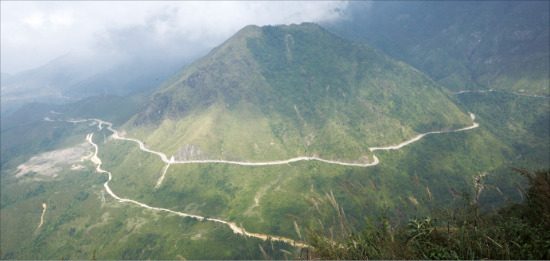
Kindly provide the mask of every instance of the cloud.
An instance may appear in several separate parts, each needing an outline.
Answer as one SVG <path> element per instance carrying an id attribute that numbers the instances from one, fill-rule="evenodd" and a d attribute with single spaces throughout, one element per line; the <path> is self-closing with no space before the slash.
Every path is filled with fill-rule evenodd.
<path id="1" fill-rule="evenodd" d="M 54 26 L 59 26 L 57 25 L 66 26 L 70 26 L 73 24 L 74 20 L 72 13 L 67 13 L 59 12 L 61 13 L 56 13 L 49 15 L 49 22 Z"/>
<path id="2" fill-rule="evenodd" d="M 209 49 L 218 45 L 244 26 L 251 24 L 261 25 L 335 21 L 342 18 L 342 11 L 348 7 L 348 2 L 312 1 L 295 2 L 291 1 L 274 2 L 270 1 L 249 1 L 237 2 L 225 1 L 215 2 L 211 1 L 199 2 L 188 1 L 152 2 L 110 2 L 106 1 L 88 2 L 21 2 L 1 1 L 1 71 L 13 73 L 39 66 L 56 57 L 69 53 L 78 53 L 92 55 L 103 53 L 126 55 L 159 56 L 192 57 L 203 54 Z"/>
<path id="3" fill-rule="evenodd" d="M 43 25 L 44 21 L 44 16 L 40 14 L 35 14 L 37 15 L 32 15 L 24 19 L 23 22 L 33 28 L 37 28 Z"/>
<path id="4" fill-rule="evenodd" d="M 67 13 L 59 12 L 57 13 L 52 13 L 47 16 L 43 13 L 39 13 L 31 15 L 23 19 L 23 23 L 29 26 L 34 29 L 37 29 L 41 27 L 47 26 L 51 26 L 55 27 L 59 25 L 66 26 L 71 26 L 74 20 L 72 13 Z"/>

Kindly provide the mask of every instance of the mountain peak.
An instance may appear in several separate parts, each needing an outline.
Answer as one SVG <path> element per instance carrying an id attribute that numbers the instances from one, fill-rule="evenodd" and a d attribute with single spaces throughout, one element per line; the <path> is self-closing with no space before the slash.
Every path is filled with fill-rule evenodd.
<path id="1" fill-rule="evenodd" d="M 219 46 L 213 49 L 212 53 L 214 53 L 224 49 L 225 46 L 230 45 L 242 45 L 239 47 L 243 47 L 247 44 L 243 42 L 248 39 L 259 38 L 268 36 L 274 32 L 278 32 L 279 34 L 286 33 L 297 32 L 295 33 L 314 32 L 326 32 L 323 28 L 318 25 L 314 23 L 302 23 L 298 25 L 297 24 L 283 25 L 268 25 L 262 26 L 252 25 L 248 25 L 244 27 L 238 31 L 232 36 L 227 40 Z M 336 37 L 335 35 L 332 36 Z"/>
<path id="2" fill-rule="evenodd" d="M 233 39 L 240 39 L 248 37 L 256 36 L 260 34 L 261 34 L 261 27 L 256 25 L 247 25 L 238 31 L 231 37 L 225 42 L 232 40 Z"/>
<path id="3" fill-rule="evenodd" d="M 369 161 L 368 146 L 397 143 L 421 132 L 466 126 L 471 123 L 468 115 L 451 102 L 441 88 L 423 74 L 404 64 L 389 58 L 367 45 L 344 40 L 311 23 L 304 23 L 299 25 L 247 26 L 218 47 L 180 72 L 181 77 L 172 84 L 154 94 L 149 101 L 125 127 L 131 135 L 141 138 L 157 150 L 173 155 L 183 155 L 188 147 L 201 152 L 199 157 L 239 160 L 263 160 L 316 155 L 324 158 L 348 160 Z"/>

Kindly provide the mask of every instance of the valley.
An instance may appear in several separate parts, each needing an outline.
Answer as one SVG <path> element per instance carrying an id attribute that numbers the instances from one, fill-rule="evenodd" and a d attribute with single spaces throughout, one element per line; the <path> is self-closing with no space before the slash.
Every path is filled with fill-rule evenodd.
<path id="1" fill-rule="evenodd" d="M 211 218 L 206 218 L 201 216 L 179 212 L 173 211 L 168 209 L 152 207 L 134 200 L 123 198 L 118 197 L 111 189 L 108 185 L 108 183 L 112 178 L 112 173 L 101 169 L 102 160 L 97 157 L 98 147 L 92 140 L 93 132 L 87 136 L 87 140 L 95 149 L 94 155 L 92 156 L 91 161 L 97 165 L 96 171 L 100 173 L 104 173 L 108 174 L 109 178 L 104 186 L 109 195 L 117 200 L 122 203 L 127 202 L 133 203 L 141 207 L 152 210 L 157 211 L 162 211 L 171 213 L 180 216 L 185 217 L 189 217 L 200 220 L 205 220 L 221 223 L 229 226 L 233 232 L 237 234 L 241 234 L 245 236 L 254 237 L 264 240 L 270 239 L 276 241 L 280 241 L 291 244 L 292 246 L 299 247 L 309 247 L 301 242 L 295 242 L 294 240 L 282 237 L 275 236 L 271 236 L 255 233 L 251 233 L 238 226 L 234 223 L 225 221 L 219 219 Z M 105 122 L 99 121 L 99 126 Z"/>
<path id="2" fill-rule="evenodd" d="M 548 48 L 548 2 L 487 2 L 357 2 L 325 3 L 330 19 L 294 22 L 247 23 L 234 28 L 228 21 L 208 33 L 227 31 L 222 41 L 178 30 L 186 3 L 173 2 L 174 6 L 154 14 L 139 25 L 119 24 L 97 35 L 95 51 L 120 48 L 88 57 L 65 55 L 36 68 L 12 75 L 2 73 L 2 100 L 10 102 L 2 105 L 0 132 L 0 259 L 140 260 L 377 259 L 539 259 L 547 256 L 548 235 L 544 233 L 546 214 L 540 214 L 533 188 L 545 187 L 542 178 L 550 167 L 550 108 Z M 267 2 L 252 3 L 248 6 L 263 7 Z M 155 45 L 171 48 L 156 52 Z M 251 9 L 250 15 L 269 9 Z"/>
<path id="3" fill-rule="evenodd" d="M 113 133 L 112 137 L 115 139 L 131 141 L 138 143 L 139 147 L 142 151 L 158 155 L 167 165 L 163 170 L 163 174 L 160 178 L 156 187 L 160 185 L 165 175 L 170 164 L 190 164 L 197 163 L 201 164 L 214 163 L 231 164 L 247 166 L 261 166 L 287 164 L 294 162 L 314 160 L 330 164 L 335 164 L 344 166 L 367 167 L 377 165 L 379 162 L 378 158 L 374 156 L 374 162 L 369 164 L 360 164 L 334 161 L 313 157 L 298 157 L 282 161 L 262 162 L 241 162 L 218 160 L 179 161 L 174 161 L 173 156 L 169 161 L 165 154 L 145 148 L 143 142 L 137 139 L 122 137 L 119 136 L 119 131 L 113 128 L 111 123 L 96 119 L 90 119 L 88 120 L 68 120 L 68 122 L 77 123 L 92 121 L 97 122 L 98 130 L 102 130 L 102 125 L 107 125 L 107 129 Z M 102 173 L 106 173 L 109 177 L 104 186 L 108 194 L 120 202 L 128 202 L 136 204 L 144 208 L 157 211 L 163 211 L 175 214 L 184 217 L 189 217 L 201 220 L 205 219 L 209 221 L 218 222 L 229 226 L 234 233 L 257 238 L 264 240 L 271 239 L 269 240 L 280 241 L 291 244 L 292 246 L 304 248 L 308 246 L 303 243 L 294 241 L 288 238 L 247 232 L 244 228 L 237 226 L 234 222 L 229 222 L 214 218 L 206 218 L 202 216 L 173 211 L 168 209 L 152 207 L 134 200 L 118 197 L 111 189 L 108 184 L 112 177 L 112 173 L 101 168 L 102 160 L 97 156 L 99 147 L 92 141 L 93 133 L 89 133 L 86 139 L 96 150 L 90 160 L 97 165 L 97 172 Z M 435 131 L 421 134 L 412 139 L 395 146 L 369 148 L 370 151 L 398 149 L 411 143 L 417 141 L 428 134 L 465 131 L 480 126 L 474 122 L 472 126 L 450 131 Z M 475 116 L 470 113 L 472 120 L 475 120 Z M 43 224 L 41 220 L 39 227 Z"/>
<path id="4" fill-rule="evenodd" d="M 408 187 L 404 183 L 410 182 L 406 174 L 400 178 L 394 179 L 400 171 L 408 173 L 407 169 L 399 170 L 405 166 L 417 169 L 425 169 L 419 176 L 421 182 L 426 182 L 432 192 L 434 198 L 441 202 L 447 201 L 444 186 L 434 184 L 426 174 L 439 172 L 449 179 L 453 174 L 445 174 L 450 169 L 435 166 L 445 166 L 435 162 L 447 162 L 455 171 L 477 173 L 476 169 L 464 170 L 466 166 L 479 167 L 479 171 L 484 170 L 490 165 L 497 167 L 501 159 L 494 162 L 488 161 L 479 166 L 481 160 L 485 160 L 484 155 L 497 155 L 481 151 L 479 146 L 493 142 L 485 129 L 495 125 L 486 119 L 498 118 L 496 114 L 491 115 L 486 113 L 487 109 L 474 105 L 472 111 L 480 110 L 483 114 L 470 117 L 476 120 L 472 125 L 455 129 L 445 133 L 438 131 L 433 135 L 419 134 L 399 144 L 381 147 L 382 151 L 372 148 L 379 160 L 377 165 L 368 168 L 364 166 L 348 166 L 337 161 L 322 162 L 313 160 L 268 162 L 251 162 L 269 165 L 250 165 L 246 162 L 242 165 L 238 162 L 218 160 L 214 162 L 204 162 L 192 160 L 176 162 L 164 153 L 147 148 L 141 140 L 120 135 L 121 131 L 114 128 L 111 123 L 98 119 L 76 120 L 67 123 L 59 120 L 66 116 L 62 114 L 50 115 L 50 124 L 63 124 L 64 128 L 71 126 L 84 129 L 85 133 L 96 133 L 89 136 L 88 142 L 92 141 L 98 149 L 95 153 L 93 168 L 88 165 L 88 169 L 97 170 L 97 163 L 101 157 L 101 170 L 105 169 L 114 174 L 109 184 L 105 189 L 117 204 L 126 202 L 148 211 L 159 212 L 177 216 L 191 215 L 195 217 L 202 217 L 210 222 L 229 222 L 220 224 L 226 226 L 232 234 L 242 231 L 252 237 L 259 236 L 258 240 L 262 241 L 267 237 L 278 235 L 288 243 L 298 239 L 297 234 L 285 232 L 266 225 L 271 221 L 280 219 L 279 224 L 285 227 L 294 227 L 292 220 L 286 221 L 277 216 L 283 213 L 300 214 L 306 206 L 299 202 L 307 199 L 311 195 L 323 195 L 323 190 L 328 191 L 333 190 L 343 206 L 351 206 L 343 200 L 341 191 L 328 184 L 338 184 L 341 177 L 354 182 L 367 179 L 374 183 L 378 191 L 372 196 L 384 200 L 395 200 L 397 195 L 408 195 L 421 200 L 418 192 L 409 191 L 404 193 L 386 194 L 396 186 L 403 188 Z M 210 200 L 215 199 L 200 191 L 224 180 L 226 192 L 219 194 L 234 193 L 239 190 L 229 189 L 235 178 L 240 181 L 253 182 L 250 187 L 240 187 L 242 192 L 249 191 L 249 196 L 240 193 L 235 195 L 237 200 L 226 207 L 234 211 L 208 209 L 213 206 Z M 545 104 L 541 98 L 517 96 L 510 94 L 486 93 L 466 93 L 458 95 L 465 99 L 480 99 L 489 94 L 497 99 L 504 97 L 510 102 L 519 99 L 531 104 L 536 107 Z M 257 199 L 257 189 L 268 183 L 275 184 L 261 198 Z M 132 169 L 132 165 L 136 166 L 136 162 L 157 167 L 128 172 L 120 170 Z M 189 207 L 182 208 L 169 202 L 178 202 L 175 196 L 182 192 L 187 194 L 182 202 Z M 310 172 L 305 177 L 312 175 L 313 180 L 296 182 L 297 174 L 303 175 Z M 207 174 L 210 180 L 204 188 L 200 181 L 200 176 Z M 301 211 L 285 209 L 285 204 L 298 204 Z M 486 200 L 493 192 L 485 190 L 479 200 Z M 91 191 L 99 198 L 91 200 L 100 202 L 99 192 L 97 187 Z M 273 200 L 288 202 L 280 207 L 272 204 Z M 112 157 L 118 154 L 124 158 L 124 164 Z M 494 170 L 489 172 L 486 178 L 498 177 Z M 245 213 L 256 201 L 259 205 L 254 207 L 252 212 Z M 463 162 L 449 163 L 448 159 L 457 159 Z M 290 183 L 307 185 L 291 188 Z M 56 213 L 54 209 L 48 216 L 49 221 Z M 281 193 L 291 196 L 292 200 L 283 198 Z M 213 173 L 228 173 L 218 178 Z M 496 143 L 485 149 L 501 147 Z M 67 176 L 59 176 L 55 182 L 62 182 L 58 178 L 67 179 Z M 197 195 L 188 194 L 184 191 L 196 191 Z M 73 141 L 75 145 L 82 142 L 82 138 Z M 353 215 L 353 210 L 346 207 L 349 215 Z M 459 149 L 463 144 L 468 144 L 469 148 Z M 163 182 L 158 185 L 162 175 L 166 175 Z M 476 128 L 475 132 L 461 130 Z M 394 173 L 385 178 L 383 173 Z M 199 190 L 188 190 L 198 185 Z M 472 155 L 464 159 L 463 153 Z M 112 204 L 107 196 L 107 202 L 101 204 Z M 439 145 L 447 144 L 445 150 Z M 532 158 L 527 153 L 523 157 Z M 182 187 L 181 181 L 188 184 Z M 239 200 L 246 204 L 240 206 Z M 437 152 L 430 156 L 430 151 Z M 134 208 L 124 207 L 129 211 Z M 546 110 L 542 106 L 541 113 Z M 472 150 L 480 153 L 472 154 Z M 109 182 L 105 179 L 99 182 Z M 49 225 L 46 219 L 44 225 Z M 101 250 L 102 255 L 107 253 Z M 476 122 L 481 121 L 481 126 Z M 434 150 L 434 144 L 438 149 Z M 120 180 L 124 176 L 126 180 Z M 43 200 L 50 206 L 47 200 Z M 102 225 L 93 229 L 101 228 Z M 414 155 L 419 153 L 424 155 Z"/>

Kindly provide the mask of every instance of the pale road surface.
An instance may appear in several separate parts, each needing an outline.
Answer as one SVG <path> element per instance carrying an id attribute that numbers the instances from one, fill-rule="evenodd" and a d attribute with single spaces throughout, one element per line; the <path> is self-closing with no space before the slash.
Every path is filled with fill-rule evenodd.
<path id="1" fill-rule="evenodd" d="M 101 119 L 87 119 L 85 120 L 68 121 L 73 123 L 88 121 L 94 121 L 98 122 L 98 127 L 100 131 L 103 124 L 107 125 L 107 129 L 113 133 L 113 138 L 121 140 L 126 140 L 136 142 L 143 151 L 158 155 L 162 160 L 164 162 L 168 164 L 182 164 L 205 163 L 216 163 L 231 164 L 247 166 L 257 166 L 276 165 L 287 164 L 300 161 L 306 161 L 313 160 L 332 164 L 336 164 L 346 166 L 367 167 L 376 165 L 379 163 L 379 159 L 373 154 L 373 162 L 369 163 L 354 163 L 332 160 L 323 159 L 318 157 L 309 157 L 305 156 L 297 157 L 285 160 L 262 162 L 246 162 L 238 161 L 216 160 L 197 160 L 175 161 L 173 157 L 169 159 L 164 153 L 151 150 L 145 147 L 144 143 L 140 140 L 132 138 L 123 137 L 119 135 L 119 131 L 112 127 L 112 123 L 100 120 Z M 445 131 L 434 131 L 421 134 L 409 140 L 397 145 L 384 147 L 373 147 L 369 148 L 370 151 L 399 149 L 416 141 L 429 134 L 456 132 L 477 128 L 479 124 L 474 122 L 471 126 L 455 130 Z M 471 120 L 475 120 L 475 114 L 470 113 Z M 164 178 L 164 174 L 159 180 L 161 182 Z M 164 171 L 166 174 L 167 166 Z"/>
<path id="2" fill-rule="evenodd" d="M 421 134 L 420 134 L 413 138 L 400 144 L 394 146 L 382 147 L 375 147 L 369 148 L 370 151 L 383 150 L 388 150 L 399 149 L 414 142 L 419 140 L 423 137 L 429 134 L 445 133 L 452 132 L 458 132 L 473 129 L 479 127 L 479 124 L 474 122 L 473 125 L 459 129 L 448 131 L 434 131 Z M 470 116 L 473 121 L 475 121 L 475 115 L 472 113 L 470 113 Z"/>
<path id="3" fill-rule="evenodd" d="M 46 203 L 42 203 L 43 211 L 41 216 L 39 226 L 38 224 L 37 230 L 42 226 L 43 222 L 43 218 L 46 211 L 47 206 Z"/>
<path id="4" fill-rule="evenodd" d="M 93 133 L 89 133 L 86 139 L 94 148 L 94 154 L 91 159 L 93 163 L 97 164 L 96 170 L 101 173 L 107 173 L 109 178 L 107 182 L 104 183 L 104 187 L 108 194 L 120 202 L 126 202 L 133 203 L 147 209 L 166 212 L 178 215 L 178 216 L 194 218 L 200 220 L 204 220 L 205 217 L 197 215 L 189 214 L 171 210 L 170 209 L 153 207 L 137 201 L 129 199 L 123 198 L 118 197 L 110 188 L 108 184 L 112 177 L 111 172 L 101 169 L 101 165 L 102 163 L 99 157 L 97 156 L 98 152 L 98 146 L 92 141 Z M 262 234 L 256 233 L 252 233 L 247 231 L 243 228 L 236 225 L 235 223 L 213 218 L 206 218 L 206 220 L 221 223 L 227 225 L 231 228 L 234 233 L 239 234 L 246 236 L 258 238 L 263 240 L 267 240 L 269 238 L 274 241 L 281 241 L 292 245 L 298 247 L 308 247 L 308 245 L 301 242 L 298 242 L 288 238 L 277 236 L 270 236 Z"/>
<path id="5" fill-rule="evenodd" d="M 501 92 L 513 94 L 523 96 L 533 97 L 542 98 L 548 98 L 548 96 L 532 94 L 528 94 L 515 92 L 498 90 L 490 89 L 488 90 L 464 90 L 456 92 L 452 92 L 452 94 L 459 95 L 459 94 L 468 93 L 478 93 L 497 92 Z"/>
<path id="6" fill-rule="evenodd" d="M 220 160 L 203 160 L 175 161 L 173 156 L 169 159 L 164 153 L 151 150 L 146 148 L 143 142 L 137 139 L 119 136 L 119 131 L 112 127 L 112 123 L 97 119 L 85 119 L 83 120 L 69 120 L 68 122 L 76 123 L 90 121 L 98 122 L 98 130 L 102 130 L 102 126 L 106 125 L 108 130 L 112 132 L 115 139 L 132 141 L 138 143 L 141 150 L 157 155 L 167 164 L 164 168 L 163 174 L 157 183 L 156 187 L 160 186 L 169 166 L 172 164 L 212 163 L 217 163 L 232 164 L 248 166 L 259 166 L 285 164 L 306 160 L 306 161 L 313 160 L 319 161 L 327 163 L 348 166 L 367 167 L 377 165 L 380 160 L 373 154 L 374 162 L 362 164 L 360 163 L 353 163 L 323 159 L 316 157 L 297 157 L 285 160 L 265 162 L 243 162 Z M 108 181 L 104 183 L 104 188 L 112 197 L 120 202 L 127 202 L 135 204 L 147 209 L 166 212 L 178 215 L 178 216 L 194 218 L 202 221 L 206 217 L 170 210 L 171 209 L 153 207 L 134 200 L 119 197 L 111 190 L 108 184 L 112 177 L 111 172 L 101 169 L 101 160 L 97 155 L 99 150 L 97 145 L 92 141 L 93 133 L 87 135 L 86 139 L 94 148 L 94 154 L 91 158 L 92 162 L 97 165 L 96 171 L 108 174 Z M 213 218 L 206 218 L 206 220 L 221 223 L 229 226 L 234 233 L 246 236 L 258 238 L 264 240 L 270 238 L 275 241 L 281 241 L 297 247 L 308 247 L 307 244 L 283 237 L 277 236 L 270 236 L 263 234 L 248 232 L 243 228 L 236 225 L 235 223 Z M 385 147 L 375 147 L 369 148 L 370 151 L 399 149 L 416 141 L 429 134 L 455 132 L 463 131 L 476 128 L 480 125 L 474 122 L 471 126 L 455 130 L 447 131 L 435 131 L 421 134 L 409 140 L 397 145 Z M 475 121 L 475 115 L 470 113 L 471 120 Z"/>
<path id="7" fill-rule="evenodd" d="M 159 179 L 155 187 L 156 188 L 158 188 L 161 184 L 171 163 L 167 163 L 165 167 L 163 168 L 163 172 L 162 176 Z"/>

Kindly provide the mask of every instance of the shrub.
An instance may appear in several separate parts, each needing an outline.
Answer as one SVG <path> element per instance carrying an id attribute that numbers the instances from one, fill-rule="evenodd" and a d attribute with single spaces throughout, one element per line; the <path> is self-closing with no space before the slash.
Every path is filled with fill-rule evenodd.
<path id="1" fill-rule="evenodd" d="M 525 193 L 527 200 L 521 203 L 510 204 L 497 210 L 481 213 L 480 207 L 475 198 L 465 191 L 452 208 L 440 208 L 433 211 L 437 217 L 428 216 L 410 218 L 405 226 L 400 225 L 406 217 L 390 217 L 388 208 L 382 209 L 378 217 L 365 215 L 358 219 L 346 216 L 343 208 L 338 205 L 332 193 L 325 193 L 324 199 L 312 198 L 312 203 L 315 207 L 317 217 L 308 217 L 305 223 L 306 239 L 314 254 L 307 257 L 325 259 L 474 259 L 550 259 L 550 224 L 549 220 L 550 198 L 549 179 L 550 170 L 536 171 L 532 174 L 525 170 L 515 169 L 518 173 L 527 178 L 530 186 Z M 372 205 L 359 193 L 350 193 L 362 198 L 365 208 L 372 209 Z M 349 220 L 364 220 L 361 226 Z M 394 209 L 393 213 L 400 213 Z"/>

